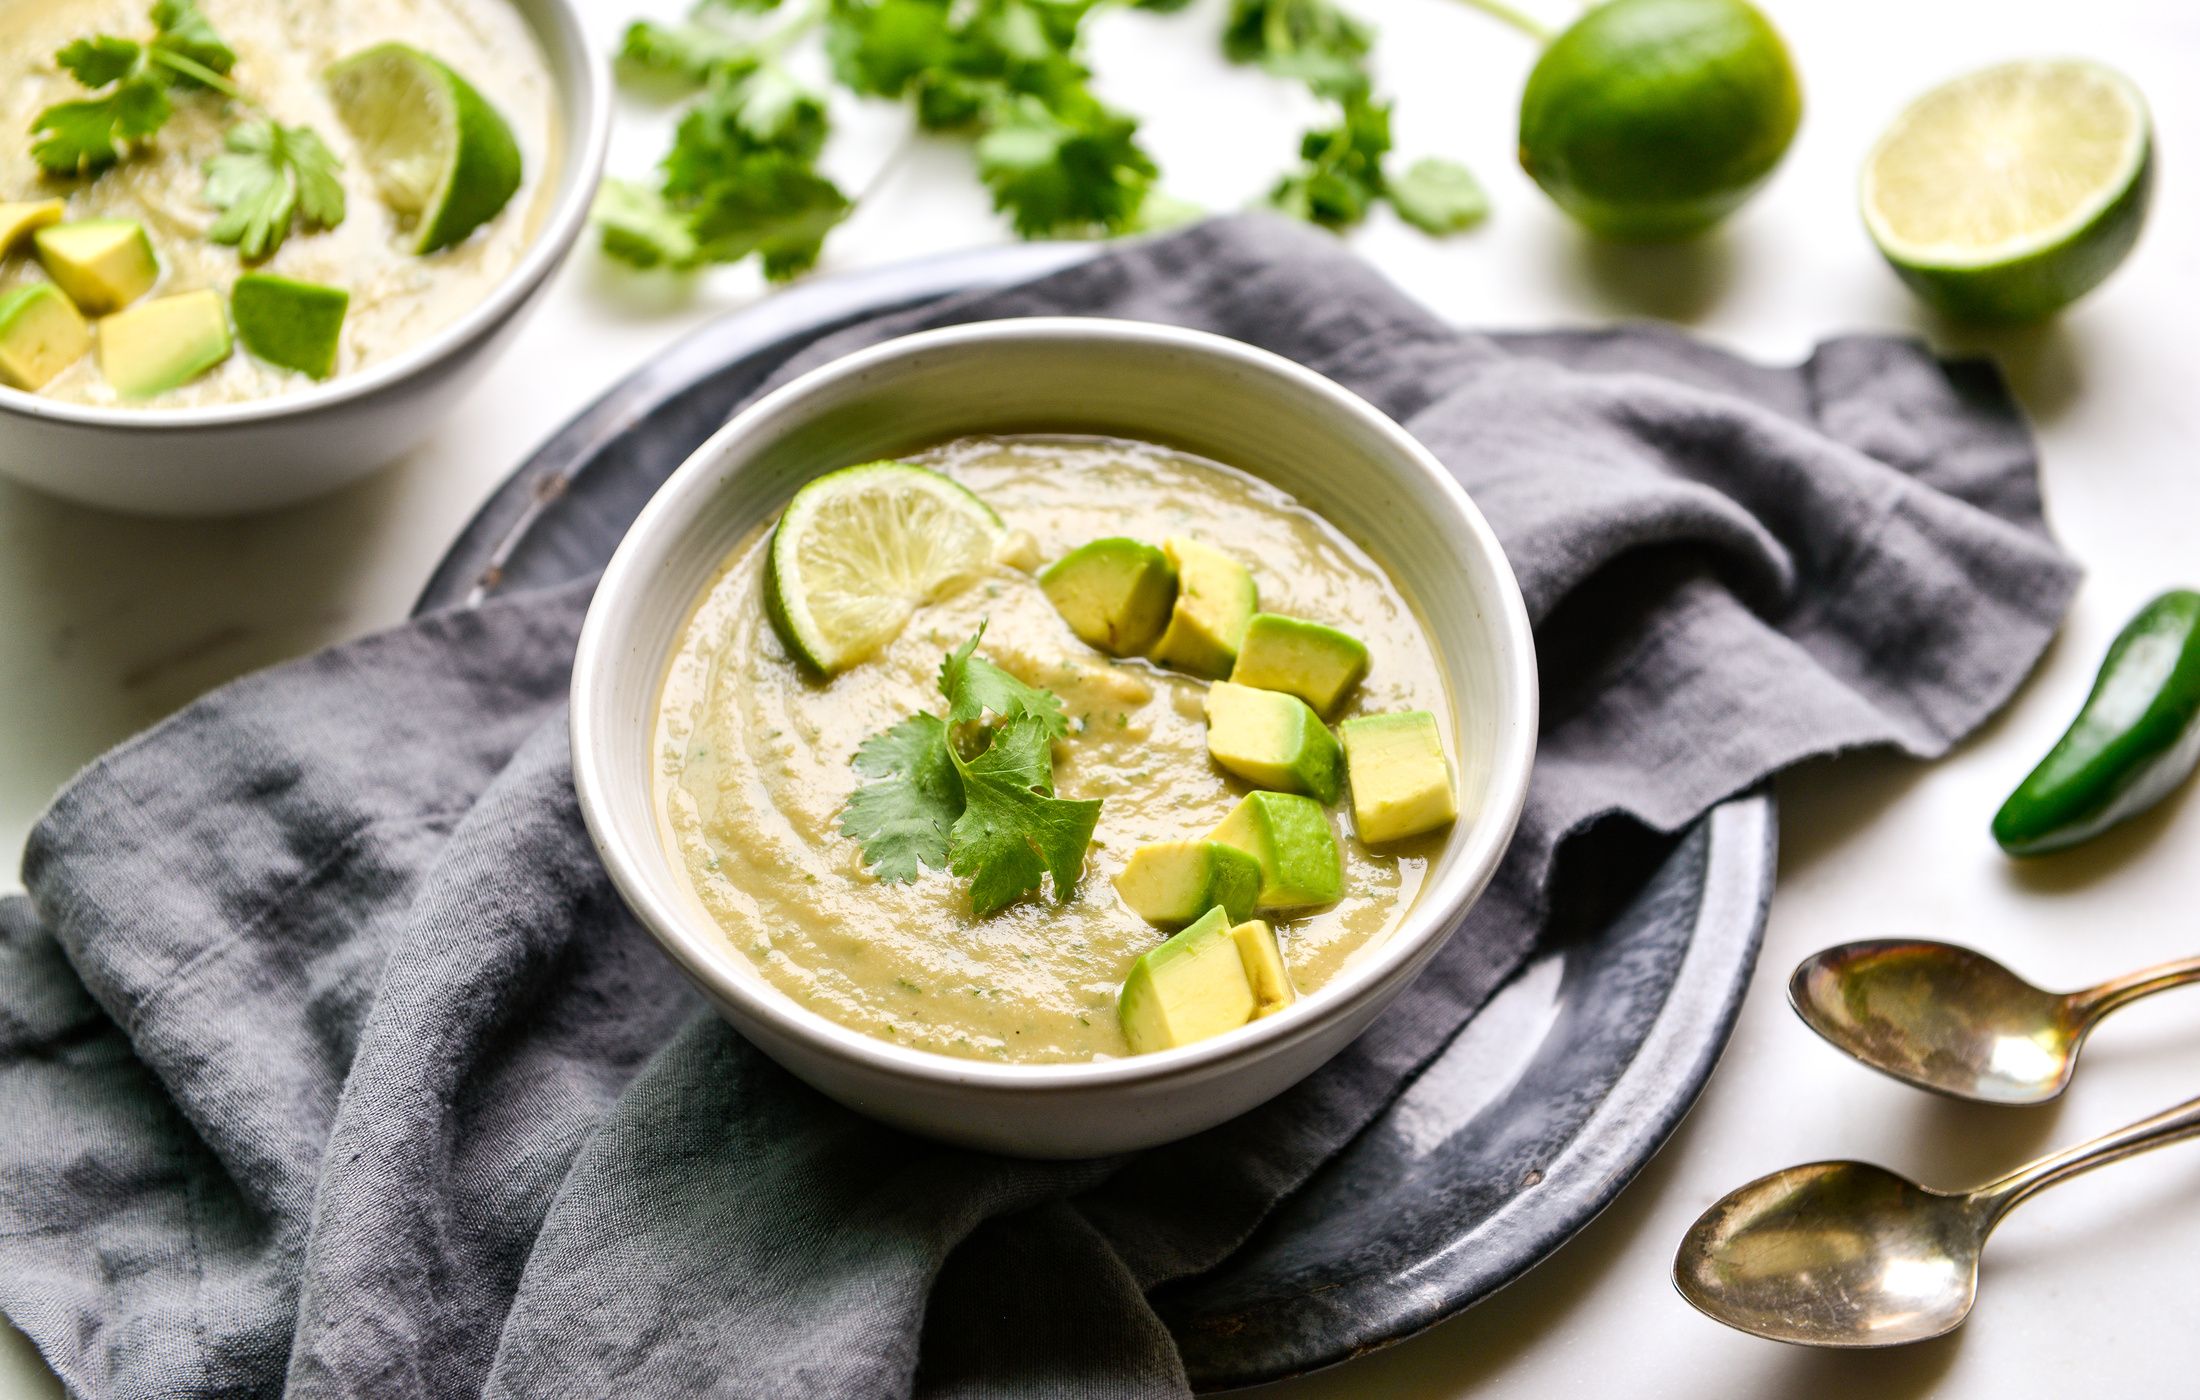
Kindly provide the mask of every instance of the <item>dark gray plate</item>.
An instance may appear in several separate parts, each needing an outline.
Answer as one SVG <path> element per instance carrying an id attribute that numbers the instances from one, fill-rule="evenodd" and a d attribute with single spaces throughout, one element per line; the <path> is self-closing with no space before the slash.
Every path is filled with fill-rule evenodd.
<path id="1" fill-rule="evenodd" d="M 1225 1389 L 1317 1369 L 1401 1339 L 1471 1306 L 1548 1256 L 1607 1205 L 1662 1145 L 1697 1098 L 1727 1040 L 1756 956 L 1774 871 L 1774 810 L 1761 794 L 1728 803 L 1640 863 L 1643 879 L 1530 963 L 1360 1138 L 1281 1208 L 1225 1267 L 1157 1298 L 1201 1389 Z M 473 603 L 501 590 L 560 583 L 600 569 L 640 508 L 669 473 L 791 352 L 853 321 L 953 292 L 1025 280 L 1088 256 L 1079 245 L 1026 245 L 961 254 L 808 283 L 710 325 L 657 357 L 554 435 L 489 501 L 456 541 L 419 600 L 418 609 Z"/>

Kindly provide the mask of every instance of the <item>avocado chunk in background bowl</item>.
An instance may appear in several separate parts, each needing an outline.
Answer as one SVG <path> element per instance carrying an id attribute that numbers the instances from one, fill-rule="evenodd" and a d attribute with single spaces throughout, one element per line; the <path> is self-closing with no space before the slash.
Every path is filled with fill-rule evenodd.
<path id="1" fill-rule="evenodd" d="M 19 389 L 36 390 L 81 358 L 93 344 L 90 329 L 74 303 L 55 284 L 43 282 L 22 286 L 0 296 L 0 383 Z"/>

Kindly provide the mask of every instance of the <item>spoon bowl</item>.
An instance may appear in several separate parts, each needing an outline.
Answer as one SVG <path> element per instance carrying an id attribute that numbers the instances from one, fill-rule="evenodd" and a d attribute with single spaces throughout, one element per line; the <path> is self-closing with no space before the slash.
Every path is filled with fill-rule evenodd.
<path id="1" fill-rule="evenodd" d="M 1675 1282 L 1686 1301 L 1717 1320 L 1769 1339 L 1822 1347 L 1870 1348 L 1918 1342 L 1950 1333 L 1966 1319 L 1975 1301 L 1982 1228 L 1964 1198 L 1932 1192 L 1882 1168 L 1858 1162 L 1824 1162 L 1787 1169 L 1750 1184 L 1724 1198 L 1687 1233 L 1676 1264 Z"/>
<path id="2" fill-rule="evenodd" d="M 2054 994 L 2033 986 L 1987 956 L 1949 943 L 1882 939 L 1830 948 L 1803 961 L 1790 980 L 1790 1001 L 1801 1018 L 1822 1037 L 1861 1062 L 1912 1085 L 1957 1098 L 2011 1105 L 2037 1104 L 2054 1099 L 2068 1087 L 2083 1041 L 2102 1011 L 2083 1003 L 2083 995 Z"/>
<path id="3" fill-rule="evenodd" d="M 1820 1347 L 1879 1348 L 1926 1340 L 1952 1332 L 1967 1318 L 1976 1300 L 1979 1260 L 1988 1236 L 2007 1212 L 2043 1188 L 2116 1161 L 2200 1134 L 2200 1098 L 2076 1147 L 2044 1158 L 1994 1182 L 1961 1194 L 1932 1191 L 1885 1169 L 1857 1162 L 1826 1162 L 1790 1168 L 1746 1185 L 1718 1202 L 1687 1232 L 1674 1264 L 1674 1282 L 1685 1299 L 1714 1320 L 1767 1339 Z"/>

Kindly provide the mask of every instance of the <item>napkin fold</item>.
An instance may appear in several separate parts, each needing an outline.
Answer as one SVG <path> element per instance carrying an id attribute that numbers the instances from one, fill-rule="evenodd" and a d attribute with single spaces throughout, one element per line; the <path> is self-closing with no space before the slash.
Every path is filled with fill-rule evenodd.
<path id="1" fill-rule="evenodd" d="M 1753 365 L 1667 329 L 1492 337 L 1453 330 L 1320 234 L 1244 217 L 1121 248 L 1027 285 L 946 299 L 850 328 L 804 351 L 779 376 L 919 326 L 1032 314 L 1110 315 L 1194 325 L 1270 348 L 1339 380 L 1405 423 L 1468 486 L 1519 570 L 1544 663 L 1544 735 L 1526 815 L 1498 881 L 1428 970 L 1360 1042 L 1272 1104 L 1194 1139 L 1123 1160 L 1060 1164 L 999 1159 L 906 1137 L 841 1109 L 783 1073 L 713 1016 L 622 907 L 593 856 L 572 796 L 563 702 L 586 582 L 434 615 L 232 684 L 93 764 L 54 802 L 24 856 L 26 895 L 0 900 L 0 1306 L 79 1396 L 1143 1396 L 1184 1391 L 1184 1367 L 1147 1294 L 1224 1261 L 1270 1209 L 1381 1110 L 1534 947 L 1554 883 L 1595 885 L 1603 836 L 1679 831 L 1713 804 L 1804 758 L 1873 745 L 1937 756 L 2004 701 L 2044 648 L 2075 583 L 2043 526 L 2031 440 L 1995 373 L 1894 339 L 1837 339 L 1794 368 Z"/>

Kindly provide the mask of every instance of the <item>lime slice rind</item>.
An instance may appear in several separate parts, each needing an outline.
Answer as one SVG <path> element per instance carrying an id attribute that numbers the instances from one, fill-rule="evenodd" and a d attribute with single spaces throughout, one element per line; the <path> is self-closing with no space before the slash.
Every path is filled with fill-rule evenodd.
<path id="1" fill-rule="evenodd" d="M 990 566 L 1006 530 L 996 514 L 966 488 L 937 472 L 900 462 L 880 462 L 842 469 L 815 479 L 794 496 L 774 531 L 766 571 L 766 610 L 790 653 L 815 672 L 831 676 L 871 656 L 897 637 L 916 609 L 975 579 Z"/>

